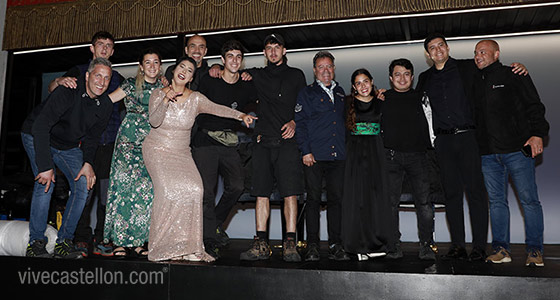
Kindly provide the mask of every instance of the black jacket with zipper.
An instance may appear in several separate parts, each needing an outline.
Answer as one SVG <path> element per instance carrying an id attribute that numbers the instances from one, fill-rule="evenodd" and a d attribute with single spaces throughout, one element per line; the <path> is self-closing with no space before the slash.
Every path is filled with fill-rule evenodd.
<path id="1" fill-rule="evenodd" d="M 544 137 L 548 135 L 549 125 L 545 118 L 545 108 L 529 75 L 521 76 L 513 73 L 511 67 L 503 65 L 497 61 L 478 72 L 473 85 L 475 105 L 476 132 L 481 155 L 511 153 L 520 150 L 528 139 L 532 136 Z"/>

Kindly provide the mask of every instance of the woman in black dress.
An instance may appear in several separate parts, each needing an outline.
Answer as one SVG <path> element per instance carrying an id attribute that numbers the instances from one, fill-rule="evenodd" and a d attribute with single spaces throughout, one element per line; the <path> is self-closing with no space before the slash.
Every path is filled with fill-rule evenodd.
<path id="1" fill-rule="evenodd" d="M 376 98 L 371 74 L 366 69 L 358 69 L 351 76 L 352 94 L 348 102 L 346 127 L 349 131 L 346 141 L 347 155 L 345 170 L 344 193 L 342 212 L 342 232 L 344 248 L 347 252 L 357 254 L 359 261 L 386 255 L 386 245 L 389 234 L 390 219 L 391 213 L 386 186 L 384 146 L 380 134 L 380 101 Z"/>

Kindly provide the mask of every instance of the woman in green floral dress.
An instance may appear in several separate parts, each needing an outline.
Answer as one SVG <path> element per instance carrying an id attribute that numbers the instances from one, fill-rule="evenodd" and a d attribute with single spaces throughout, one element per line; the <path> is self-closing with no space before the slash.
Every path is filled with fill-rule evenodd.
<path id="1" fill-rule="evenodd" d="M 136 77 L 126 79 L 117 90 L 109 95 L 113 103 L 124 99 L 127 113 L 119 129 L 112 160 L 104 232 L 104 243 L 112 241 L 115 248 L 113 252 L 115 256 L 125 256 L 130 249 L 140 256 L 147 256 L 147 244 L 148 240 L 151 209 L 153 196 L 152 183 L 145 166 L 142 154 L 142 144 L 150 129 L 148 117 L 148 108 L 150 95 L 154 89 L 163 87 L 161 67 L 161 58 L 158 52 L 153 49 L 145 49 L 140 57 L 138 71 Z"/>

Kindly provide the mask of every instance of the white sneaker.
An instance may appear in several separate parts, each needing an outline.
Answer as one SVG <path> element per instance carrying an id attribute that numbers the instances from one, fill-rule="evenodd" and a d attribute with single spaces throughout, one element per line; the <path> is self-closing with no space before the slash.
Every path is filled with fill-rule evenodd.
<path id="1" fill-rule="evenodd" d="M 357 254 L 358 261 L 364 261 L 369 259 L 368 254 Z"/>
<path id="2" fill-rule="evenodd" d="M 374 252 L 372 253 L 367 253 L 367 256 L 370 258 L 381 257 L 386 256 L 386 252 Z"/>

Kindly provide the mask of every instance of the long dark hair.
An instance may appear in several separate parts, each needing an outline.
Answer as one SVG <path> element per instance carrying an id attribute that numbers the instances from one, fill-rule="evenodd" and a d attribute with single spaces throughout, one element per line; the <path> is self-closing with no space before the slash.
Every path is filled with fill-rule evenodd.
<path id="1" fill-rule="evenodd" d="M 351 76 L 351 94 L 347 98 L 346 102 L 348 106 L 346 116 L 346 124 L 347 129 L 353 131 L 356 125 L 356 120 L 355 122 L 356 117 L 354 103 L 354 98 L 358 93 L 354 87 L 354 83 L 357 76 L 362 74 L 369 78 L 373 82 L 373 78 L 369 71 L 363 68 L 361 68 L 354 71 Z M 375 95 L 375 91 L 372 86 L 371 94 Z"/>
<path id="2" fill-rule="evenodd" d="M 187 56 L 182 56 L 176 60 L 176 62 L 173 68 L 174 71 L 179 64 L 184 61 L 189 61 L 194 67 L 191 82 L 187 83 L 187 85 L 186 87 L 190 89 L 190 85 L 193 80 L 194 80 L 196 72 L 197 72 L 197 65 L 196 61 L 192 58 Z"/>

